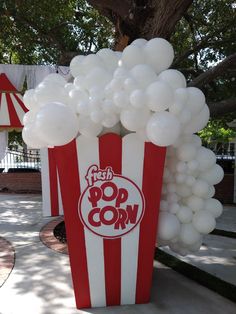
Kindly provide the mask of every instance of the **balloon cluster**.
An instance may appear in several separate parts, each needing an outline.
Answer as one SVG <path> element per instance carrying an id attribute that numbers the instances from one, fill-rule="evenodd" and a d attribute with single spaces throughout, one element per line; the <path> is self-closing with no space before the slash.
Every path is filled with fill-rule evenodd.
<path id="1" fill-rule="evenodd" d="M 223 208 L 221 203 L 213 197 L 215 193 L 214 185 L 218 183 L 222 180 L 224 174 L 222 168 L 216 164 L 216 157 L 214 153 L 201 145 L 201 139 L 195 134 L 182 137 L 176 145 L 168 148 L 163 181 L 162 195 L 160 209 L 159 239 L 161 240 L 162 245 L 167 245 L 174 251 L 184 255 L 190 252 L 197 251 L 201 247 L 203 236 L 211 232 L 215 227 L 216 223 L 215 219 L 221 215 Z"/>
<path id="2" fill-rule="evenodd" d="M 173 250 L 183 253 L 199 247 L 203 234 L 209 233 L 215 227 L 215 217 L 221 214 L 222 208 L 219 202 L 211 198 L 215 194 L 213 185 L 219 182 L 223 175 L 223 171 L 219 166 L 215 165 L 216 159 L 212 152 L 202 147 L 200 139 L 192 134 L 199 131 L 207 124 L 209 117 L 209 110 L 205 102 L 205 97 L 201 90 L 194 87 L 187 87 L 185 78 L 181 72 L 169 68 L 174 58 L 173 48 L 169 42 L 161 38 L 156 38 L 148 41 L 144 39 L 138 39 L 124 49 L 122 53 L 113 51 L 109 49 L 102 49 L 95 54 L 75 57 L 71 62 L 70 69 L 74 79 L 73 83 L 67 83 L 59 74 L 50 74 L 34 89 L 27 91 L 24 96 L 24 102 L 29 111 L 24 118 L 23 138 L 29 146 L 37 148 L 64 145 L 80 134 L 90 137 L 98 136 L 108 131 L 124 134 L 135 131 L 142 141 L 150 141 L 156 145 L 169 147 L 164 177 L 163 194 L 161 205 L 159 239 L 170 246 Z"/>

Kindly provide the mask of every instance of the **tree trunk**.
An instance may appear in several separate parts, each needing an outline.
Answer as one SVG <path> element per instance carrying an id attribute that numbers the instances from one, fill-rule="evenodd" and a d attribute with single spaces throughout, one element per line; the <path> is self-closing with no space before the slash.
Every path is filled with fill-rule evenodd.
<path id="1" fill-rule="evenodd" d="M 132 0 L 119 1 L 97 0 L 89 0 L 88 2 L 96 8 L 97 8 L 100 13 L 106 16 L 114 23 L 116 30 L 116 44 L 115 46 L 116 50 L 122 50 L 129 43 L 138 38 L 144 38 L 148 40 L 155 37 L 161 37 L 168 40 L 173 32 L 176 24 L 182 17 L 194 0 L 149 0 L 145 1 L 139 0 L 132 1 Z"/>

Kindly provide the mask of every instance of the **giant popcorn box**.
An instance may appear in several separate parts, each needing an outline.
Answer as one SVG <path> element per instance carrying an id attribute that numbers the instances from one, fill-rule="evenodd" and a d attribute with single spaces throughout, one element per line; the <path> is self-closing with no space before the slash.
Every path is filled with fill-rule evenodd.
<path id="1" fill-rule="evenodd" d="M 67 145 L 55 148 L 55 157 L 58 168 L 67 234 L 68 245 L 76 302 L 78 308 L 106 306 L 149 302 L 152 278 L 154 252 L 156 240 L 158 217 L 165 153 L 165 148 L 142 142 L 135 134 L 130 134 L 122 138 L 115 134 L 107 134 L 97 138 L 88 138 L 81 136 Z"/>

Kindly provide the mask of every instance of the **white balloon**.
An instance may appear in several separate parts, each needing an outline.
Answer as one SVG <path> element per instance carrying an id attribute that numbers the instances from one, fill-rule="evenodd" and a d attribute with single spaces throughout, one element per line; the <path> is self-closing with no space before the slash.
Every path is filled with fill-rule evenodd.
<path id="1" fill-rule="evenodd" d="M 87 88 L 90 89 L 96 87 L 104 88 L 106 84 L 108 84 L 112 77 L 110 73 L 104 69 L 100 67 L 93 67 L 86 76 L 85 79 L 85 83 Z"/>
<path id="2" fill-rule="evenodd" d="M 65 90 L 68 94 L 71 90 L 75 89 L 75 87 L 73 83 L 66 83 L 64 87 Z"/>
<path id="3" fill-rule="evenodd" d="M 194 87 L 191 87 L 187 88 L 188 95 L 188 98 L 187 103 L 188 107 L 193 114 L 199 113 L 203 108 L 205 104 L 205 97 L 203 93 L 200 89 Z"/>
<path id="4" fill-rule="evenodd" d="M 196 181 L 195 177 L 193 176 L 187 176 L 186 180 L 185 184 L 186 182 L 186 185 L 192 187 Z"/>
<path id="5" fill-rule="evenodd" d="M 185 162 L 181 161 L 176 164 L 176 169 L 178 173 L 183 173 L 187 172 L 187 164 Z"/>
<path id="6" fill-rule="evenodd" d="M 26 112 L 23 117 L 23 124 L 24 126 L 30 123 L 33 123 L 35 120 L 37 112 L 36 110 L 31 110 L 27 112 Z"/>
<path id="7" fill-rule="evenodd" d="M 82 101 L 83 102 L 87 102 L 89 101 L 89 97 L 87 93 L 85 91 L 77 89 L 72 89 L 69 93 L 69 103 L 76 105 L 80 102 Z"/>
<path id="8" fill-rule="evenodd" d="M 171 203 L 169 207 L 169 212 L 173 214 L 179 213 L 178 212 L 180 209 L 180 207 L 178 203 Z"/>
<path id="9" fill-rule="evenodd" d="M 122 89 L 124 81 L 125 80 L 121 77 L 116 77 L 118 78 L 113 78 L 109 84 L 110 88 L 114 91 L 112 92 L 116 92 Z"/>
<path id="10" fill-rule="evenodd" d="M 175 103 L 180 103 L 184 104 L 186 103 L 188 99 L 188 95 L 187 88 L 177 88 L 175 91 L 174 98 L 175 96 Z"/>
<path id="11" fill-rule="evenodd" d="M 190 223 L 192 220 L 193 214 L 191 209 L 190 209 L 186 206 L 181 206 L 179 210 L 176 215 L 177 215 L 177 217 L 181 223 Z"/>
<path id="12" fill-rule="evenodd" d="M 213 197 L 215 194 L 215 189 L 213 185 L 210 185 L 209 188 L 207 199 L 208 197 L 208 199 Z"/>
<path id="13" fill-rule="evenodd" d="M 207 181 L 208 183 L 213 185 L 217 184 L 222 180 L 224 176 L 224 172 L 222 168 L 218 165 L 217 164 L 213 166 L 210 169 L 205 171 L 200 174 L 200 178 Z"/>
<path id="14" fill-rule="evenodd" d="M 181 225 L 180 236 L 179 234 L 180 239 L 183 243 L 184 244 L 188 245 L 192 245 L 199 241 L 201 238 L 201 236 L 199 232 L 195 229 L 191 223 L 187 224 L 183 224 Z"/>
<path id="15" fill-rule="evenodd" d="M 176 191 L 179 196 L 184 198 L 189 197 L 192 193 L 191 188 L 185 184 L 178 184 L 176 190 Z"/>
<path id="16" fill-rule="evenodd" d="M 79 116 L 78 121 L 78 129 L 81 134 L 88 137 L 94 137 L 100 134 L 102 130 L 102 125 L 99 123 L 95 123 L 89 118 L 91 117 L 85 116 Z"/>
<path id="17" fill-rule="evenodd" d="M 207 198 L 209 191 L 209 185 L 206 181 L 198 179 L 197 179 L 192 187 L 192 190 L 193 194 L 199 197 L 205 199 L 203 198 Z"/>
<path id="18" fill-rule="evenodd" d="M 157 80 L 157 76 L 155 72 L 152 68 L 151 66 L 144 64 L 138 64 L 132 68 L 130 72 L 132 76 L 141 88 L 146 88 L 148 85 Z"/>
<path id="19" fill-rule="evenodd" d="M 146 128 L 142 128 L 144 129 L 140 129 L 136 131 L 136 133 L 141 141 L 145 142 L 149 142 L 149 140 L 146 133 Z"/>
<path id="20" fill-rule="evenodd" d="M 196 171 L 194 170 L 198 169 L 199 165 L 199 162 L 198 161 L 194 159 L 195 160 L 190 160 L 187 164 L 188 169 L 192 171 Z"/>
<path id="21" fill-rule="evenodd" d="M 182 184 L 180 183 L 184 183 L 185 182 L 187 177 L 186 176 L 185 174 L 179 173 L 176 175 L 176 182 Z"/>
<path id="22" fill-rule="evenodd" d="M 183 109 L 183 104 L 181 103 L 175 102 L 177 103 L 172 104 L 169 108 L 169 112 L 177 116 L 180 115 Z"/>
<path id="23" fill-rule="evenodd" d="M 168 183 L 167 186 L 167 190 L 169 193 L 173 193 L 176 192 L 176 184 L 174 183 Z"/>
<path id="24" fill-rule="evenodd" d="M 38 135 L 40 139 L 54 146 L 60 145 L 64 145 L 68 143 L 75 138 L 78 132 L 77 120 L 76 116 L 69 106 L 59 103 L 53 102 L 55 103 L 50 103 L 41 108 L 38 112 L 36 116 L 36 120 L 35 124 L 37 129 Z"/>
<path id="25" fill-rule="evenodd" d="M 147 42 L 147 40 L 142 38 L 140 38 L 135 40 L 130 44 L 132 45 L 140 47 L 144 47 Z"/>
<path id="26" fill-rule="evenodd" d="M 199 240 L 199 241 L 189 247 L 190 252 L 195 252 L 199 251 L 202 245 L 202 239 Z"/>
<path id="27" fill-rule="evenodd" d="M 144 52 L 146 56 L 147 60 L 147 61 L 153 68 L 156 72 L 157 73 L 167 69 L 171 64 L 174 58 L 174 51 L 172 46 L 169 42 L 164 39 L 160 38 L 156 38 L 149 40 L 144 47 Z"/>
<path id="28" fill-rule="evenodd" d="M 90 114 L 90 108 L 88 102 L 84 101 L 79 101 L 77 105 L 76 106 L 76 113 L 86 116 L 89 116 Z"/>
<path id="29" fill-rule="evenodd" d="M 209 212 L 216 218 L 217 218 L 221 215 L 223 211 L 223 207 L 221 203 L 217 200 L 217 199 L 211 198 L 207 200 L 206 200 L 204 208 Z"/>
<path id="30" fill-rule="evenodd" d="M 196 115 L 194 115 L 190 122 L 186 125 L 184 129 L 184 133 L 195 133 L 201 130 L 207 125 L 210 115 L 209 109 L 207 105 L 205 105 L 201 111 Z"/>
<path id="31" fill-rule="evenodd" d="M 146 102 L 146 95 L 143 90 L 139 89 L 137 89 L 133 91 L 130 96 L 130 102 L 133 107 L 137 108 L 141 108 L 145 106 Z"/>
<path id="32" fill-rule="evenodd" d="M 160 239 L 161 240 L 170 240 L 176 237 L 178 234 L 180 230 L 180 225 L 179 221 L 176 217 L 176 216 L 167 212 L 161 212 L 159 216 L 159 223 L 158 236 Z"/>
<path id="33" fill-rule="evenodd" d="M 118 57 L 111 49 L 107 48 L 103 48 L 97 52 L 97 55 L 101 58 L 107 69 L 111 71 L 115 70 L 118 65 Z"/>
<path id="34" fill-rule="evenodd" d="M 27 109 L 32 110 L 36 109 L 35 110 L 39 108 L 39 105 L 35 99 L 34 94 L 35 96 L 35 90 L 33 89 L 28 89 L 30 90 L 26 90 L 26 92 L 24 94 L 23 99 L 24 105 L 25 105 Z"/>
<path id="35" fill-rule="evenodd" d="M 91 98 L 95 98 L 100 101 L 102 101 L 103 100 L 105 96 L 104 89 L 97 85 L 98 86 L 93 86 L 93 87 L 89 89 L 89 94 Z"/>
<path id="36" fill-rule="evenodd" d="M 209 211 L 205 210 L 200 210 L 194 214 L 192 221 L 192 223 L 195 229 L 199 232 L 203 234 L 207 234 L 214 230 L 216 223 L 215 219 Z"/>
<path id="37" fill-rule="evenodd" d="M 204 205 L 204 203 L 203 199 L 195 195 L 193 195 L 189 196 L 186 200 L 186 205 L 194 212 L 196 212 L 202 209 L 203 209 Z"/>
<path id="38" fill-rule="evenodd" d="M 111 128 L 115 126 L 118 122 L 119 121 L 119 117 L 116 114 L 113 113 L 109 114 L 105 115 L 105 116 L 102 122 L 102 125 L 107 128 Z"/>
<path id="39" fill-rule="evenodd" d="M 157 81 L 148 86 L 147 91 L 146 89 L 147 97 L 147 103 L 149 107 L 152 111 L 163 111 L 167 109 L 172 105 L 173 105 L 174 99 L 174 94 L 172 88 L 166 83 Z"/>
<path id="40" fill-rule="evenodd" d="M 144 64 L 146 63 L 146 59 L 144 53 L 143 54 L 143 49 L 136 45 L 128 45 L 123 51 L 121 59 L 122 61 L 122 65 L 123 65 L 130 69 L 139 64 Z"/>
<path id="41" fill-rule="evenodd" d="M 85 72 L 84 75 L 77 75 L 74 80 L 74 86 L 79 89 L 81 90 L 85 90 L 87 88 L 86 86 L 86 82 L 85 77 L 86 77 L 85 73 L 86 74 Z"/>
<path id="42" fill-rule="evenodd" d="M 86 56 L 80 55 L 79 55 L 75 57 L 71 60 L 70 67 L 70 73 L 71 73 L 73 77 L 77 77 L 79 75 L 84 74 L 84 69 L 82 63 L 85 57 Z"/>
<path id="43" fill-rule="evenodd" d="M 179 159 L 186 162 L 193 160 L 196 154 L 197 150 L 195 146 L 189 143 L 185 143 L 181 145 L 177 148 L 177 155 L 178 159 Z"/>
<path id="44" fill-rule="evenodd" d="M 124 67 L 118 67 L 114 72 L 113 77 L 115 78 L 119 78 L 123 79 L 128 77 L 129 75 L 129 71 Z"/>
<path id="45" fill-rule="evenodd" d="M 158 79 L 169 84 L 174 90 L 187 87 L 186 86 L 186 80 L 183 74 L 179 71 L 173 69 L 169 69 L 164 71 L 159 74 Z"/>
<path id="46" fill-rule="evenodd" d="M 113 99 L 115 105 L 120 108 L 124 108 L 128 107 L 129 103 L 128 97 L 126 92 L 124 91 L 120 91 L 116 93 L 115 92 Z"/>
<path id="47" fill-rule="evenodd" d="M 47 75 L 44 79 L 43 81 L 45 82 L 52 81 L 57 83 L 64 87 L 67 82 L 66 81 L 63 76 L 59 75 L 61 74 L 54 73 L 50 73 L 52 74 Z"/>
<path id="48" fill-rule="evenodd" d="M 117 113 L 120 111 L 118 111 L 116 106 L 112 100 L 104 100 L 102 103 L 102 111 L 103 109 L 104 113 L 109 114 L 113 113 Z"/>
<path id="49" fill-rule="evenodd" d="M 98 55 L 94 54 L 92 54 L 85 56 L 86 57 L 82 60 L 82 64 L 84 73 L 81 74 L 86 74 L 88 75 L 93 69 L 98 67 L 100 68 L 104 68 L 104 64 L 102 60 Z"/>
<path id="50" fill-rule="evenodd" d="M 150 141 L 156 145 L 163 146 L 168 146 L 172 144 L 176 141 L 179 136 L 180 132 L 180 124 L 176 117 L 170 113 L 166 112 L 159 112 L 152 115 L 147 124 L 147 135 Z"/>
<path id="51" fill-rule="evenodd" d="M 36 101 L 40 106 L 53 102 L 66 102 L 67 100 L 67 94 L 63 86 L 57 82 L 55 81 L 43 81 L 43 82 L 39 84 L 35 90 L 34 97 Z"/>
<path id="52" fill-rule="evenodd" d="M 191 122 L 192 115 L 190 111 L 190 110 L 185 107 L 183 109 L 178 116 L 178 118 L 181 123 L 181 124 L 185 125 L 189 123 L 190 120 Z M 184 126 L 183 130 L 184 130 L 187 128 Z"/>
<path id="53" fill-rule="evenodd" d="M 160 203 L 160 211 L 167 211 L 168 209 L 168 202 L 165 200 L 161 200 Z"/>
<path id="54" fill-rule="evenodd" d="M 100 123 L 100 125 L 105 117 L 105 115 L 103 111 L 99 109 L 97 109 L 95 110 L 90 113 L 90 117 L 91 119 L 94 123 Z"/>
<path id="55" fill-rule="evenodd" d="M 216 162 L 216 157 L 214 153 L 211 150 L 204 147 L 200 147 L 196 155 L 196 160 L 198 163 L 198 168 L 200 171 L 204 171 L 207 170 L 213 166 Z"/>
<path id="56" fill-rule="evenodd" d="M 125 91 L 130 93 L 135 90 L 139 88 L 137 81 L 136 81 L 132 78 L 128 77 L 130 78 L 126 78 L 124 81 L 124 85 L 123 83 L 124 89 Z"/>
<path id="57" fill-rule="evenodd" d="M 198 135 L 194 134 L 192 136 L 191 134 L 190 140 L 192 143 L 193 144 L 197 147 L 200 148 L 202 144 L 202 140 L 201 139 Z"/>
<path id="58" fill-rule="evenodd" d="M 44 147 L 47 147 L 47 143 L 39 138 L 37 132 L 36 128 L 34 123 L 27 123 L 29 124 L 25 125 L 22 131 L 22 136 L 23 140 L 27 145 L 27 146 L 31 148 L 40 149 Z"/>
<path id="59" fill-rule="evenodd" d="M 120 117 L 120 120 L 124 127 L 129 130 L 131 131 L 135 131 L 141 129 L 142 129 L 145 127 L 150 116 L 150 114 L 149 110 L 145 107 L 138 109 L 132 107 L 126 110 L 122 110 Z"/>

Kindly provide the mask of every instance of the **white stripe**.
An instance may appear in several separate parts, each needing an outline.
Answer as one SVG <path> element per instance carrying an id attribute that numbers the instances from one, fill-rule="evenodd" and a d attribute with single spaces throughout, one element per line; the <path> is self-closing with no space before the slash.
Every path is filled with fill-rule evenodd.
<path id="1" fill-rule="evenodd" d="M 62 201 L 61 192 L 60 185 L 59 176 L 58 169 L 56 169 L 57 173 L 57 184 L 58 190 L 57 188 L 58 194 L 58 201 L 59 211 L 59 215 L 63 215 L 64 214 Z"/>
<path id="2" fill-rule="evenodd" d="M 139 224 L 135 229 L 123 237 L 122 236 L 121 253 L 121 304 L 135 304 L 136 288 L 137 274 L 138 258 L 139 236 L 139 231 L 140 229 Z M 136 134 L 129 134 L 123 138 L 122 151 L 122 175 L 129 178 L 133 181 L 142 189 L 143 172 L 144 150 L 144 142 L 139 139 Z"/>
<path id="3" fill-rule="evenodd" d="M 25 113 L 24 111 L 21 107 L 18 101 L 18 99 L 17 101 L 13 94 L 10 94 L 11 99 L 13 103 L 15 109 L 18 117 L 22 125 L 23 121 L 23 117 Z M 18 95 L 17 95 L 18 97 L 20 96 Z"/>
<path id="4" fill-rule="evenodd" d="M 93 307 L 100 307 L 106 305 L 105 282 L 104 259 L 103 238 L 97 236 L 90 231 L 85 227 L 85 239 L 87 259 L 90 291 L 91 305 Z M 80 184 L 82 193 L 87 186 L 85 178 L 88 169 L 91 165 L 96 164 L 99 166 L 99 159 L 98 138 L 88 138 L 80 135 L 77 141 L 78 160 L 79 166 Z"/>
<path id="5" fill-rule="evenodd" d="M 51 209 L 51 205 L 50 188 L 49 169 L 48 153 L 48 149 L 46 148 L 42 148 L 44 149 L 40 149 L 41 163 L 41 171 L 42 191 L 42 201 L 43 216 L 52 216 Z"/>
<path id="6" fill-rule="evenodd" d="M 6 98 L 6 94 L 4 93 L 3 92 L 1 96 L 0 113 L 0 125 L 5 126 L 10 126 L 10 121 L 8 107 Z"/>

